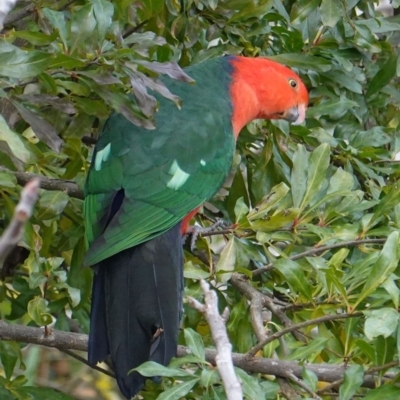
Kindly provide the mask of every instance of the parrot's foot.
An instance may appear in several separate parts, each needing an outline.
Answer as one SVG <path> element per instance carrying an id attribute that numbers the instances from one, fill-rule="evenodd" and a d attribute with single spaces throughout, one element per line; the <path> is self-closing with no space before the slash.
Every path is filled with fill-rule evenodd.
<path id="1" fill-rule="evenodd" d="M 206 228 L 196 225 L 190 226 L 186 233 L 183 237 L 183 243 L 185 243 L 188 237 L 191 236 L 190 244 L 190 248 L 193 252 L 196 246 L 196 242 L 200 234 L 201 235 L 208 234 L 211 232 L 215 231 L 216 228 L 228 229 L 230 227 L 221 219 L 217 219 L 215 223 L 210 226 Z"/>

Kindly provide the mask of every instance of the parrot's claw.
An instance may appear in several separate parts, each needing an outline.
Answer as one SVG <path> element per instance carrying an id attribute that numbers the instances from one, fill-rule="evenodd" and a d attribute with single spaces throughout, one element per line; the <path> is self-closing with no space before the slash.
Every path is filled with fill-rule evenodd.
<path id="1" fill-rule="evenodd" d="M 191 236 L 190 244 L 190 248 L 192 252 L 193 252 L 196 246 L 196 242 L 199 236 L 203 234 L 207 234 L 213 231 L 217 228 L 229 229 L 228 228 L 230 227 L 221 219 L 217 219 L 215 223 L 210 226 L 205 228 L 198 225 L 194 225 L 189 227 L 188 231 L 186 233 L 183 237 L 183 243 L 185 243 L 188 237 Z"/>

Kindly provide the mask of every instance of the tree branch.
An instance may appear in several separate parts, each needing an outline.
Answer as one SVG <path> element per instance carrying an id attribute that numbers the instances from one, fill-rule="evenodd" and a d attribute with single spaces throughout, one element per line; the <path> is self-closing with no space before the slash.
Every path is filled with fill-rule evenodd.
<path id="1" fill-rule="evenodd" d="M 203 313 L 210 327 L 214 343 L 217 350 L 215 361 L 222 380 L 226 395 L 228 400 L 243 400 L 243 394 L 241 385 L 235 373 L 232 358 L 232 347 L 227 334 L 225 325 L 228 317 L 227 312 L 227 307 L 221 317 L 218 310 L 218 299 L 215 291 L 210 290 L 210 286 L 206 281 L 202 280 L 200 282 L 205 298 L 205 304 L 202 304 L 193 298 L 189 297 L 189 302 L 192 307 Z"/>
<path id="2" fill-rule="evenodd" d="M 0 171 L 6 172 L 11 174 L 15 176 L 17 180 L 18 184 L 23 186 L 29 181 L 35 178 L 40 179 L 40 188 L 48 190 L 57 190 L 62 191 L 66 193 L 71 197 L 81 199 L 85 198 L 83 192 L 78 186 L 75 182 L 71 181 L 48 177 L 36 174 L 16 171 L 12 171 L 4 167 L 0 166 Z"/>
<path id="3" fill-rule="evenodd" d="M 87 351 L 88 340 L 88 336 L 84 334 L 51 330 L 48 336 L 45 336 L 43 328 L 38 328 L 13 324 L 8 324 L 0 319 L 0 339 L 5 340 L 42 345 L 48 347 L 57 348 L 60 350 L 71 349 L 69 350 Z M 244 354 L 232 353 L 232 360 L 234 365 L 250 373 L 258 373 L 282 377 L 286 377 L 286 373 L 289 369 L 296 377 L 302 377 L 302 372 L 304 364 L 300 364 L 294 361 L 288 361 L 255 357 L 250 359 Z M 315 373 L 320 381 L 329 382 L 334 382 L 343 378 L 345 370 L 345 365 L 322 364 L 306 364 L 306 368 Z M 214 365 L 216 364 L 217 350 L 205 349 L 206 361 Z M 365 376 L 363 386 L 371 388 L 375 388 L 375 378 L 373 374 L 367 372 Z M 182 346 L 178 346 L 177 355 L 179 358 L 191 354 L 189 348 Z"/>
<path id="4" fill-rule="evenodd" d="M 311 256 L 327 251 L 338 248 L 348 247 L 352 247 L 357 246 L 363 244 L 384 244 L 386 241 L 386 239 L 359 239 L 361 240 L 356 240 L 341 242 L 330 245 L 318 247 L 313 248 L 304 252 L 303 252 L 287 258 L 293 261 L 306 257 Z M 253 272 L 253 276 L 257 276 L 262 274 L 262 273 L 270 270 L 274 267 L 274 263 L 270 263 L 254 271 Z"/>
<path id="5" fill-rule="evenodd" d="M 287 328 L 293 327 L 294 325 L 292 321 L 286 315 L 279 306 L 275 305 L 272 299 L 262 294 L 249 283 L 244 276 L 237 273 L 234 273 L 231 278 L 230 281 L 234 287 L 240 291 L 245 296 L 249 299 L 251 303 L 250 308 L 252 324 L 259 342 L 265 342 L 268 338 L 264 331 L 264 338 L 260 339 L 261 336 L 259 331 L 259 327 L 256 328 L 255 324 L 259 325 L 259 321 L 254 320 L 259 317 L 256 314 L 259 308 L 264 306 L 276 316 L 283 325 Z M 306 340 L 305 335 L 295 329 L 291 332 L 296 339 L 302 342 Z"/>
<path id="6" fill-rule="evenodd" d="M 23 227 L 32 214 L 34 206 L 38 198 L 40 180 L 36 178 L 29 182 L 28 182 L 21 192 L 20 200 L 15 209 L 10 223 L 4 231 L 2 236 L 0 238 L 0 269 L 2 268 L 5 260 L 9 254 L 19 242 L 23 233 Z"/>

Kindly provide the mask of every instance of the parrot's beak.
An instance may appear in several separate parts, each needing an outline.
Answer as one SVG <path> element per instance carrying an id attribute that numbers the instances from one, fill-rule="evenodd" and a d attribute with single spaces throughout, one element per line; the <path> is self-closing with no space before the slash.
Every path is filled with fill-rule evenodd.
<path id="1" fill-rule="evenodd" d="M 283 113 L 282 118 L 296 125 L 303 123 L 305 119 L 306 108 L 305 104 L 298 104 L 298 105 L 287 110 Z"/>

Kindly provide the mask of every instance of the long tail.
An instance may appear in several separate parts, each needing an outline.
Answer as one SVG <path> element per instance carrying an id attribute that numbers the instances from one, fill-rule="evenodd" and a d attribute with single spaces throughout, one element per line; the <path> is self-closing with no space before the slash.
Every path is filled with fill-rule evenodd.
<path id="1" fill-rule="evenodd" d="M 128 249 L 105 260 L 98 265 L 93 283 L 92 305 L 89 340 L 89 363 L 94 364 L 103 360 L 110 354 L 119 387 L 124 396 L 129 399 L 138 393 L 143 386 L 146 378 L 135 372 L 128 375 L 130 370 L 149 360 L 167 365 L 172 357 L 176 355 L 177 339 L 182 311 L 183 267 L 183 253 L 179 224 L 162 235 L 138 246 Z"/>

